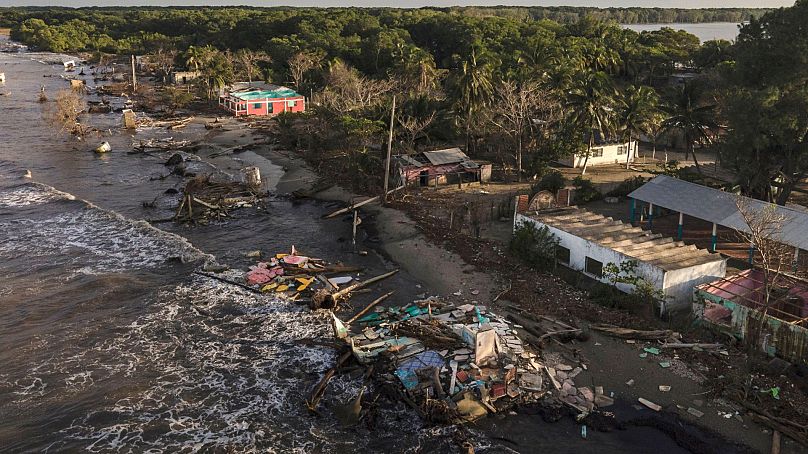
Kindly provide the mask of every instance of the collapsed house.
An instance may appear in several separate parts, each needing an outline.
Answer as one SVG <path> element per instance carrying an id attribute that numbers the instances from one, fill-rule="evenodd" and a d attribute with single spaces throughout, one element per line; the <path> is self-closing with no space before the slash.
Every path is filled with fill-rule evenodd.
<path id="1" fill-rule="evenodd" d="M 654 288 L 663 292 L 665 297 L 661 307 L 662 311 L 689 308 L 694 286 L 726 276 L 726 260 L 719 255 L 650 232 L 623 222 L 575 207 L 553 208 L 534 211 L 529 211 L 530 204 L 520 204 L 518 199 L 514 221 L 514 231 L 522 224 L 531 224 L 538 228 L 546 227 L 559 241 L 556 251 L 556 262 L 601 282 L 609 283 L 603 268 L 610 262 L 618 266 L 631 260 L 637 264 L 636 271 L 637 276 L 652 284 Z M 634 287 L 629 284 L 618 283 L 617 287 L 624 292 L 632 292 Z"/>
<path id="2" fill-rule="evenodd" d="M 808 281 L 785 275 L 775 276 L 771 273 L 767 286 L 764 271 L 757 269 L 749 269 L 732 276 L 697 286 L 694 291 L 693 311 L 696 316 L 709 326 L 727 332 L 751 345 L 756 345 L 770 355 L 777 355 L 788 360 L 808 364 Z"/>
<path id="3" fill-rule="evenodd" d="M 400 155 L 395 158 L 396 173 L 399 177 L 399 185 L 435 186 L 448 184 L 481 183 L 489 182 L 491 178 L 492 164 L 474 161 L 458 148 L 450 148 L 441 150 L 429 151 L 411 155 Z"/>

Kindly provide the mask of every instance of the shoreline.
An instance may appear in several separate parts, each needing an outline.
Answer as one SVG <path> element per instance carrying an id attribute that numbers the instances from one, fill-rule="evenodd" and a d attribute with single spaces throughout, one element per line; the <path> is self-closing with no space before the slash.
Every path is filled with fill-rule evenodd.
<path id="1" fill-rule="evenodd" d="M 691 438 L 690 442 L 703 447 L 710 446 L 718 452 L 766 451 L 769 447 L 772 432 L 739 416 L 727 418 L 722 414 L 734 414 L 736 406 L 722 401 L 711 402 L 701 397 L 710 383 L 698 383 L 692 378 L 700 376 L 684 362 L 673 359 L 679 372 L 675 374 L 657 364 L 663 357 L 640 358 L 643 343 L 631 344 L 591 331 L 589 341 L 574 345 L 590 367 L 581 374 L 582 384 L 602 387 L 615 393 L 615 399 L 623 409 L 634 407 L 636 416 L 652 425 L 679 427 L 682 432 L 675 437 Z M 499 275 L 495 272 L 481 270 L 477 265 L 470 264 L 459 254 L 442 245 L 435 244 L 405 211 L 373 203 L 361 207 L 359 211 L 365 221 L 361 228 L 370 230 L 369 237 L 376 241 L 365 247 L 374 248 L 429 289 L 459 304 L 475 303 L 492 306 L 496 312 L 505 313 L 510 302 L 503 300 L 491 303 L 504 286 Z M 305 184 L 317 181 L 319 177 L 302 158 L 289 151 L 277 151 L 270 148 L 255 152 L 287 170 L 277 184 L 291 192 L 298 189 L 306 189 Z M 330 188 L 311 195 L 314 200 L 349 204 L 356 195 L 335 185 Z M 640 396 L 665 407 L 664 412 L 637 411 L 637 400 Z M 781 452 L 799 452 L 800 445 L 784 436 Z M 692 407 L 705 414 L 699 419 L 684 411 Z M 558 347 L 546 349 L 561 355 L 570 353 Z M 578 326 L 588 326 L 587 321 L 571 316 Z M 657 385 L 671 386 L 671 392 L 661 392 Z M 634 380 L 635 384 L 627 385 L 627 380 Z M 681 412 L 670 412 L 671 407 Z M 726 443 L 734 445 L 733 450 Z"/>

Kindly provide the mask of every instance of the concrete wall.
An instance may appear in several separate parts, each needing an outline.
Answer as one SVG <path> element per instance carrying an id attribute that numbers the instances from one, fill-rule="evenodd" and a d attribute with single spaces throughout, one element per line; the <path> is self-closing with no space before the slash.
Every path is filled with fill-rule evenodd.
<path id="1" fill-rule="evenodd" d="M 666 295 L 670 297 L 667 306 L 667 310 L 689 309 L 692 299 L 693 292 L 695 287 L 701 284 L 714 281 L 719 278 L 723 278 L 726 274 L 726 260 L 721 260 L 716 262 L 712 262 L 683 269 L 668 271 L 665 275 L 663 287 Z"/>
<path id="2" fill-rule="evenodd" d="M 621 144 L 613 144 L 594 146 L 592 151 L 599 149 L 603 150 L 602 156 L 596 157 L 591 155 L 588 160 L 588 166 L 596 165 L 619 164 L 625 164 L 627 159 L 627 154 L 622 154 L 618 155 L 618 146 L 629 146 L 628 142 Z M 575 168 L 582 168 L 586 159 L 585 155 L 574 155 L 558 161 L 560 164 Z M 632 141 L 629 148 L 630 161 L 633 161 L 636 157 L 638 146 L 636 141 Z"/>
<path id="3" fill-rule="evenodd" d="M 753 345 L 757 350 L 762 351 L 771 356 L 778 356 L 790 361 L 808 366 L 808 328 L 791 324 L 777 318 L 767 315 L 761 320 L 759 311 L 733 302 L 697 288 L 694 293 L 693 312 L 703 323 L 720 331 L 727 331 L 740 338 L 748 345 Z M 721 305 L 732 311 L 731 325 L 726 325 L 715 323 L 704 317 L 705 305 L 709 302 Z"/>

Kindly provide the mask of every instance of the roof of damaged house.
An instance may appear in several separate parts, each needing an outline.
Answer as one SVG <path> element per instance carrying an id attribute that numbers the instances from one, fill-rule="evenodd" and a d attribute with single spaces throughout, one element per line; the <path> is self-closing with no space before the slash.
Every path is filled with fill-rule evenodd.
<path id="1" fill-rule="evenodd" d="M 683 213 L 687 215 L 737 230 L 748 231 L 748 227 L 738 207 L 738 199 L 749 207 L 750 211 L 761 212 L 766 209 L 772 209 L 784 219 L 778 240 L 787 245 L 808 249 L 808 213 L 803 211 L 737 195 L 664 175 L 658 175 L 647 183 L 629 194 L 629 197 Z"/>
<path id="2" fill-rule="evenodd" d="M 229 94 L 234 97 L 246 101 L 255 99 L 276 98 L 282 98 L 297 97 L 301 95 L 289 88 L 272 84 L 260 83 L 254 83 L 238 82 L 233 84 L 230 88 Z"/>
<path id="3" fill-rule="evenodd" d="M 458 148 L 453 148 L 423 152 L 413 155 L 401 155 L 397 157 L 402 163 L 409 166 L 422 167 L 431 165 L 436 166 L 444 165 L 459 164 L 467 168 L 476 168 L 480 166 L 476 163 Z"/>
<path id="4" fill-rule="evenodd" d="M 595 243 L 637 260 L 658 267 L 667 271 L 671 271 L 724 260 L 719 254 L 712 254 L 693 245 L 686 245 L 680 241 L 675 241 L 671 238 L 649 232 L 618 220 L 575 207 L 549 209 L 526 213 L 524 215 L 547 225 Z"/>

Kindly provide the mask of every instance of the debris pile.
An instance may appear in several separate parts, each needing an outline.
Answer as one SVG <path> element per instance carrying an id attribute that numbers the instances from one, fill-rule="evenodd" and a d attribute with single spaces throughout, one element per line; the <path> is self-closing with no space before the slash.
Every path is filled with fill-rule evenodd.
<path id="1" fill-rule="evenodd" d="M 264 195 L 245 184 L 240 182 L 218 182 L 211 180 L 210 175 L 196 177 L 187 182 L 183 191 L 183 195 L 174 217 L 176 222 L 206 222 L 211 219 L 219 220 L 229 216 L 229 210 L 244 207 L 251 207 L 258 203 Z"/>
<path id="2" fill-rule="evenodd" d="M 504 319 L 488 311 L 485 306 L 467 304 L 457 307 L 433 297 L 402 306 L 377 307 L 371 313 L 350 320 L 349 327 L 332 313 L 335 336 L 346 341 L 357 361 L 374 371 L 373 377 L 383 386 L 393 385 L 400 391 L 400 398 L 430 422 L 457 423 L 472 421 L 487 414 L 507 411 L 519 403 L 534 402 L 545 395 L 542 373 L 543 367 L 538 358 L 521 340 L 512 326 Z"/>

